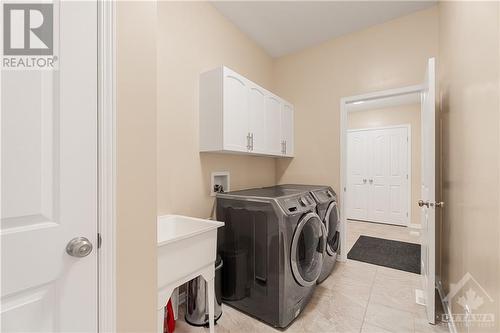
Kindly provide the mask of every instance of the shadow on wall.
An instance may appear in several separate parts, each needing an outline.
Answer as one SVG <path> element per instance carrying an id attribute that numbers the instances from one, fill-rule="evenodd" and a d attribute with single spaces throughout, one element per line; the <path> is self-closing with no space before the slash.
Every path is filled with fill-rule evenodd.
<path id="1" fill-rule="evenodd" d="M 276 180 L 277 184 L 280 184 L 283 176 L 286 172 L 288 168 L 292 162 L 292 160 L 291 158 L 287 158 L 285 159 L 280 159 L 280 160 L 276 162 Z"/>

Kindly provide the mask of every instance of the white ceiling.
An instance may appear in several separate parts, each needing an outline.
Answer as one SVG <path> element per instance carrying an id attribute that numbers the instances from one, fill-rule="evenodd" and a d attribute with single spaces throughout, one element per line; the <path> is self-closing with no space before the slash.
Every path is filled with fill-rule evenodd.
<path id="1" fill-rule="evenodd" d="M 212 1 L 214 7 L 260 45 L 273 57 L 279 57 L 342 35 L 390 20 L 435 5 L 437 1 Z"/>

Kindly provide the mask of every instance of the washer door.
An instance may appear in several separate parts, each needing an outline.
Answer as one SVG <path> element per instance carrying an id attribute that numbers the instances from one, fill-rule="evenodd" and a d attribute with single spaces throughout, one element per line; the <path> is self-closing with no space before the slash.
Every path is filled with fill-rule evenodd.
<path id="1" fill-rule="evenodd" d="M 293 274 L 297 282 L 303 286 L 309 286 L 314 285 L 322 270 L 323 256 L 325 250 L 326 238 L 326 234 L 321 221 L 318 215 L 314 213 L 309 213 L 301 218 L 294 233 L 291 250 L 291 265 Z"/>
<path id="2" fill-rule="evenodd" d="M 339 218 L 339 214 L 338 209 L 337 202 L 333 201 L 330 204 L 325 215 L 323 223 L 324 223 L 327 230 L 327 239 L 326 250 L 327 254 L 331 256 L 335 255 L 338 249 L 339 241 L 339 237 L 338 226 L 340 221 Z"/>

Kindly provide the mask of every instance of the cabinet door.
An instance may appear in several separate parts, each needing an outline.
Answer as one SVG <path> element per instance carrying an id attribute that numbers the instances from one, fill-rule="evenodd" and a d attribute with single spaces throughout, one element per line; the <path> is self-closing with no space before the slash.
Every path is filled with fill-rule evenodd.
<path id="1" fill-rule="evenodd" d="M 248 138 L 249 133 L 248 128 L 248 81 L 239 75 L 224 68 L 223 87 L 223 134 L 224 149 L 231 151 L 248 151 Z"/>
<path id="2" fill-rule="evenodd" d="M 282 155 L 281 135 L 280 131 L 281 127 L 281 107 L 282 103 L 278 98 L 273 95 L 266 95 L 265 117 L 265 121 L 266 133 L 267 140 L 266 149 L 269 154 L 276 155 Z"/>
<path id="3" fill-rule="evenodd" d="M 248 119 L 249 131 L 251 135 L 251 151 L 255 153 L 266 153 L 267 141 L 265 114 L 265 90 L 253 84 L 250 84 L 249 91 L 249 102 Z"/>
<path id="4" fill-rule="evenodd" d="M 294 113 L 293 106 L 289 104 L 285 103 L 282 105 L 281 116 L 281 140 L 283 145 L 282 149 L 285 156 L 293 157 L 294 153 Z"/>

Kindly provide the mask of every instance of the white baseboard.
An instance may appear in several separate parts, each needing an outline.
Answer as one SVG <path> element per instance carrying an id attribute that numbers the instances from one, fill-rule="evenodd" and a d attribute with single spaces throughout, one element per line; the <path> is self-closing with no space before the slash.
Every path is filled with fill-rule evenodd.
<path id="1" fill-rule="evenodd" d="M 454 321 L 454 317 L 452 316 L 450 304 L 445 299 L 446 296 L 440 279 L 438 277 L 436 280 L 436 287 L 438 291 L 439 297 L 441 301 L 443 308 L 444 311 L 448 318 L 448 322 L 447 322 L 450 333 L 457 333 L 457 329 Z"/>

